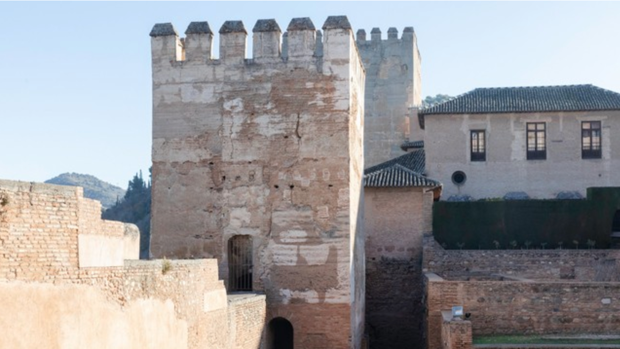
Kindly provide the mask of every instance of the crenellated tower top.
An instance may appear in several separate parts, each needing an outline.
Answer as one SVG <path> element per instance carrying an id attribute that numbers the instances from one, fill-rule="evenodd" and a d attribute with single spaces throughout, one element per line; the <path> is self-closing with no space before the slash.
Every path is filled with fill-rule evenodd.
<path id="1" fill-rule="evenodd" d="M 150 33 L 152 44 L 152 59 L 154 65 L 158 65 L 179 62 L 221 63 L 225 61 L 231 63 L 257 63 L 280 60 L 305 60 L 323 56 L 323 51 L 327 42 L 327 36 L 344 31 L 351 35 L 351 26 L 346 16 L 329 16 L 322 27 L 325 34 L 316 28 L 310 18 L 292 18 L 284 34 L 275 19 L 261 19 L 257 21 L 252 30 L 253 50 L 251 59 L 246 59 L 247 32 L 243 22 L 238 20 L 226 21 L 219 30 L 220 42 L 219 59 L 213 58 L 213 38 L 214 34 L 208 22 L 191 22 L 185 32 L 186 38 L 180 38 L 178 32 L 171 23 L 165 23 L 155 24 Z"/>

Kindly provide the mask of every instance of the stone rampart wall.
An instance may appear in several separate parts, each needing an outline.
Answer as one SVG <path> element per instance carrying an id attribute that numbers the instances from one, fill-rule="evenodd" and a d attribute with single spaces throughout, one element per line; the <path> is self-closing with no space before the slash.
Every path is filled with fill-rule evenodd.
<path id="1" fill-rule="evenodd" d="M 582 250 L 567 249 L 539 250 L 447 250 L 441 247 L 434 239 L 432 235 L 425 235 L 424 240 L 423 267 L 426 271 L 435 273 L 447 278 L 459 278 L 468 277 L 478 274 L 498 274 L 538 280 L 562 280 L 566 279 L 580 281 L 620 281 L 620 250 L 580 249 Z"/>
<path id="2" fill-rule="evenodd" d="M 445 280 L 435 274 L 427 273 L 425 281 L 426 285 L 427 325 L 429 335 L 428 342 L 428 349 L 441 348 L 441 328 L 443 319 L 441 311 L 450 310 L 452 306 L 463 305 L 465 313 L 471 313 L 471 318 L 473 335 L 505 334 L 613 334 L 617 336 L 620 322 L 620 283 L 541 281 L 452 281 Z"/>
<path id="3" fill-rule="evenodd" d="M 0 309 L 0 325 L 4 330 L 0 348 L 44 347 L 49 348 L 85 347 L 92 348 L 232 348 L 231 343 L 239 342 L 245 344 L 236 347 L 258 348 L 250 343 L 260 343 L 265 313 L 265 296 L 251 296 L 242 304 L 228 304 L 223 282 L 218 279 L 217 260 L 155 260 L 151 261 L 125 260 L 118 267 L 116 261 L 104 255 L 84 259 L 108 266 L 86 267 L 82 257 L 96 250 L 96 243 L 84 249 L 82 237 L 102 237 L 107 239 L 107 249 L 123 261 L 126 240 L 133 241 L 132 253 L 137 260 L 139 233 L 130 225 L 100 220 L 100 203 L 82 198 L 82 188 L 20 182 L 0 181 Z M 245 328 L 243 332 L 232 332 L 233 327 Z M 231 312 L 237 315 L 228 319 Z"/>

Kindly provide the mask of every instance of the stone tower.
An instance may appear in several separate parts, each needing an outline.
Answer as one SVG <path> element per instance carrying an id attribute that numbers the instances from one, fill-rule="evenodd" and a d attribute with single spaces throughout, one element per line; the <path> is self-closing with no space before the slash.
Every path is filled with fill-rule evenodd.
<path id="1" fill-rule="evenodd" d="M 364 257 L 362 172 L 363 160 L 364 70 L 347 17 L 329 17 L 319 32 L 308 18 L 294 18 L 287 27 L 285 53 L 280 26 L 273 20 L 259 20 L 253 28 L 253 58 L 246 59 L 246 29 L 241 21 L 226 21 L 220 30 L 220 58 L 212 58 L 213 33 L 207 22 L 192 22 L 181 40 L 171 24 L 156 24 L 151 33 L 153 81 L 152 218 L 151 254 L 155 257 L 184 258 L 216 257 L 219 261 L 220 277 L 224 279 L 229 290 L 265 291 L 269 310 L 267 320 L 285 321 L 293 325 L 295 348 L 360 348 L 364 327 Z"/>
<path id="2" fill-rule="evenodd" d="M 406 27 L 399 40 L 397 28 L 389 28 L 387 35 L 387 40 L 382 40 L 380 28 L 373 28 L 369 41 L 364 30 L 357 30 L 357 45 L 366 70 L 365 121 L 365 164 L 367 168 L 404 154 L 399 146 L 406 140 L 423 140 L 423 133 L 415 117 L 413 108 L 421 106 L 421 58 L 418 50 L 416 37 L 413 27 Z"/>

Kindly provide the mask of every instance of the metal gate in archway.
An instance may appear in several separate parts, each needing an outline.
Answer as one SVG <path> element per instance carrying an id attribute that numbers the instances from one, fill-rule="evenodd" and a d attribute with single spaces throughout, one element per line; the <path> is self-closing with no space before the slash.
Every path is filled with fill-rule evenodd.
<path id="1" fill-rule="evenodd" d="M 252 238 L 248 235 L 237 235 L 229 239 L 228 244 L 228 257 L 229 277 L 228 282 L 229 288 L 229 292 L 252 291 L 252 271 L 253 267 L 252 258 Z"/>

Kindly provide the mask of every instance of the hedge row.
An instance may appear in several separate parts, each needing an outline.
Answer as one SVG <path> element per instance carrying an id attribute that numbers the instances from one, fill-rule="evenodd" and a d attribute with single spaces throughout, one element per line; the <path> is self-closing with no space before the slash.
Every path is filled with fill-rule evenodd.
<path id="1" fill-rule="evenodd" d="M 508 201 L 436 202 L 433 207 L 433 231 L 436 240 L 447 249 L 470 249 L 557 248 L 608 248 L 611 241 L 610 237 L 614 215 L 620 208 L 620 188 L 588 188 L 586 200 L 516 200 Z"/>

